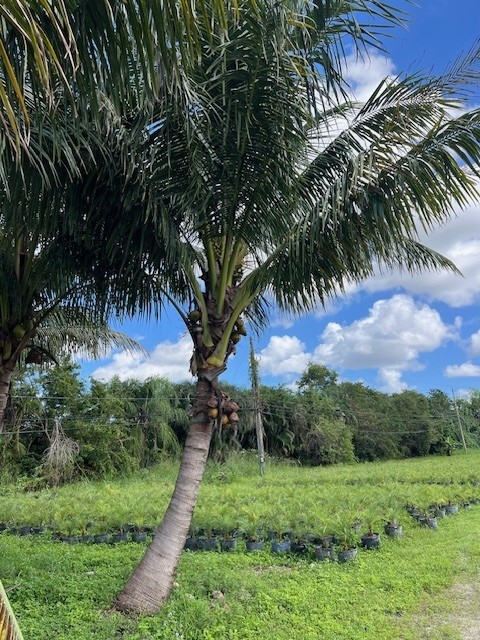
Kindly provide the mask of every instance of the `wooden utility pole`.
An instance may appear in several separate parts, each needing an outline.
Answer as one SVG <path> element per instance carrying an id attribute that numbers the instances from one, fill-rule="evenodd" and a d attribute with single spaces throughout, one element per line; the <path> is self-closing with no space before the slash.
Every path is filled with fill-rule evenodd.
<path id="1" fill-rule="evenodd" d="M 467 447 L 464 435 L 463 427 L 461 421 L 457 404 L 455 394 L 453 388 L 452 389 L 452 395 L 458 424 L 464 449 L 467 450 Z"/>
<path id="2" fill-rule="evenodd" d="M 256 433 L 258 457 L 259 461 L 260 475 L 264 475 L 265 471 L 264 433 L 260 408 L 259 387 L 258 362 L 255 356 L 252 338 L 250 336 L 250 375 L 252 384 L 253 404 L 254 418 Z"/>

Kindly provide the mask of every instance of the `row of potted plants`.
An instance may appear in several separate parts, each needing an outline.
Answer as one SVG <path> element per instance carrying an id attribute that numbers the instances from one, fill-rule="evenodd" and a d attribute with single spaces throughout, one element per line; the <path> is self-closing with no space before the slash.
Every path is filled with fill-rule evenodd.
<path id="1" fill-rule="evenodd" d="M 263 550 L 268 545 L 272 553 L 292 553 L 313 555 L 319 560 L 336 559 L 343 562 L 355 557 L 358 544 L 367 549 L 377 549 L 380 545 L 380 533 L 374 529 L 379 522 L 378 518 L 373 517 L 366 523 L 367 529 L 360 537 L 362 522 L 349 523 L 336 527 L 335 534 L 327 534 L 325 530 L 322 536 L 306 532 L 299 534 L 292 531 L 279 532 L 251 526 L 242 532 L 239 527 L 235 530 L 221 529 L 192 529 L 185 545 L 185 550 L 210 550 L 229 551 L 237 548 L 239 539 L 247 551 Z M 118 531 L 100 531 L 98 524 L 88 523 L 82 533 L 78 535 L 60 532 L 48 527 L 7 523 L 0 523 L 0 530 L 21 536 L 39 534 L 48 532 L 54 540 L 69 543 L 96 543 L 145 542 L 153 531 L 153 527 L 142 527 L 132 524 L 123 525 Z M 438 520 L 458 512 L 460 506 L 468 510 L 473 505 L 480 503 L 480 499 L 473 498 L 460 504 L 449 502 L 445 504 L 436 503 L 423 510 L 411 504 L 406 505 L 407 512 L 420 523 L 433 529 L 438 528 Z M 385 535 L 394 538 L 400 537 L 404 531 L 393 511 L 390 518 L 384 522 L 383 531 Z"/>

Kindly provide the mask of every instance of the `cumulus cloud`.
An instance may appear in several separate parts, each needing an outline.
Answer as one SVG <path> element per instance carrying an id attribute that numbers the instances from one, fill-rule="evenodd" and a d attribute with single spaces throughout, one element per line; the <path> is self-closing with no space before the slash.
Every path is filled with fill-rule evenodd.
<path id="1" fill-rule="evenodd" d="M 379 389 L 384 392 L 389 393 L 398 393 L 408 388 L 408 386 L 402 379 L 402 371 L 393 369 L 381 368 L 378 373 L 377 380 L 379 384 Z"/>
<path id="2" fill-rule="evenodd" d="M 332 322 L 328 324 L 322 335 L 322 341 L 314 351 L 315 360 L 322 361 L 334 366 L 356 369 L 367 368 L 401 369 L 418 367 L 418 354 L 435 350 L 446 340 L 454 336 L 452 328 L 445 324 L 436 310 L 425 304 L 419 305 L 409 296 L 398 294 L 388 299 L 378 300 L 371 308 L 367 317 L 354 321 L 351 325 L 343 326 Z"/>
<path id="3" fill-rule="evenodd" d="M 305 344 L 300 341 L 297 337 L 285 335 L 283 336 L 272 336 L 269 341 L 267 347 L 262 350 L 259 355 L 260 366 L 263 373 L 270 374 L 275 376 L 289 374 L 299 374 L 305 369 L 311 356 L 305 351 Z"/>
<path id="4" fill-rule="evenodd" d="M 463 211 L 459 211 L 451 221 L 427 235 L 421 234 L 420 241 L 446 256 L 460 269 L 461 275 L 447 271 L 435 272 L 428 272 L 412 275 L 395 272 L 391 274 L 378 274 L 362 283 L 358 288 L 371 293 L 376 293 L 400 287 L 413 294 L 423 296 L 432 301 L 436 300 L 441 301 L 454 308 L 470 305 L 480 301 L 480 205 L 472 205 Z"/>
<path id="5" fill-rule="evenodd" d="M 189 363 L 192 352 L 192 343 L 189 335 L 181 336 L 177 342 L 165 341 L 158 344 L 153 351 L 150 357 L 146 357 L 139 354 L 128 353 L 124 351 L 114 354 L 109 363 L 98 368 L 91 374 L 93 378 L 104 381 L 108 381 L 117 375 L 122 380 L 132 379 L 143 380 L 154 376 L 166 378 L 174 382 L 178 382 L 191 379 L 191 375 L 189 371 Z"/>
<path id="6" fill-rule="evenodd" d="M 402 372 L 422 369 L 421 354 L 436 350 L 448 340 L 458 338 L 457 331 L 458 323 L 454 326 L 445 324 L 437 311 L 426 304 L 416 303 L 410 296 L 398 294 L 390 298 L 376 301 L 366 317 L 356 320 L 348 326 L 329 321 L 320 337 L 320 342 L 312 352 L 307 351 L 304 343 L 294 336 L 273 336 L 261 354 L 261 364 L 263 372 L 276 376 L 285 376 L 302 373 L 309 361 L 318 362 L 334 368 L 359 370 L 364 369 L 378 369 L 378 379 L 383 391 L 398 392 L 408 387 L 402 379 Z"/>
<path id="7" fill-rule="evenodd" d="M 444 371 L 444 375 L 451 378 L 456 377 L 480 377 L 480 366 L 469 361 L 459 365 L 448 365 Z"/>
<path id="8" fill-rule="evenodd" d="M 348 83 L 355 99 L 361 102 L 365 101 L 370 97 L 381 81 L 394 75 L 395 66 L 391 59 L 372 49 L 368 54 L 362 57 L 355 54 L 347 55 L 344 65 L 344 77 Z"/>
<path id="9" fill-rule="evenodd" d="M 470 336 L 470 342 L 468 346 L 468 353 L 472 356 L 480 356 L 480 330 Z"/>

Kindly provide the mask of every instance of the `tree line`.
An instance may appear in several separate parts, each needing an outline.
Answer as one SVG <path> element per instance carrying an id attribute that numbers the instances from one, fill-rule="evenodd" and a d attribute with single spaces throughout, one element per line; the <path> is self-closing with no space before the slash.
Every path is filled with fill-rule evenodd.
<path id="1" fill-rule="evenodd" d="M 15 478 L 27 475 L 29 487 L 33 489 L 86 477 L 108 477 L 132 472 L 180 454 L 187 436 L 189 414 L 195 390 L 193 383 L 173 383 L 161 378 L 121 381 L 117 377 L 107 383 L 92 379 L 87 383 L 81 379 L 79 366 L 68 359 L 35 374 L 17 374 L 7 410 L 5 428 L 0 440 L 0 458 L 3 474 Z M 260 388 L 260 405 L 266 450 L 269 456 L 291 460 L 306 465 L 320 465 L 450 453 L 457 446 L 462 446 L 461 430 L 468 446 L 478 446 L 480 442 L 480 391 L 455 400 L 440 389 L 433 389 L 426 395 L 413 390 L 389 394 L 370 388 L 362 383 L 338 382 L 337 374 L 323 365 L 310 364 L 300 378 L 296 390 L 281 386 Z M 209 454 L 217 461 L 224 461 L 231 452 L 255 449 L 254 406 L 251 389 L 225 385 L 225 393 L 239 405 L 238 421 L 215 429 Z"/>

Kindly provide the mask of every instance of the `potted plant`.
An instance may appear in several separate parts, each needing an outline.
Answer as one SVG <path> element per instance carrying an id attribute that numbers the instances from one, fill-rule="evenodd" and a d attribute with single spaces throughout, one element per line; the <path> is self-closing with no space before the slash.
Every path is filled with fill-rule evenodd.
<path id="1" fill-rule="evenodd" d="M 189 530 L 185 543 L 184 548 L 186 550 L 195 551 L 198 547 L 198 530 L 196 526 L 192 525 Z"/>
<path id="2" fill-rule="evenodd" d="M 340 563 L 344 563 L 355 559 L 357 555 L 357 535 L 352 529 L 350 523 L 339 530 L 337 538 L 338 539 L 337 546 L 337 558 Z"/>
<path id="3" fill-rule="evenodd" d="M 367 520 L 367 524 L 368 530 L 361 537 L 361 541 L 362 547 L 369 550 L 374 549 L 378 549 L 380 546 L 380 534 L 375 529 L 377 520 L 376 516 L 372 516 Z"/>
<path id="4" fill-rule="evenodd" d="M 384 531 L 387 536 L 394 538 L 398 538 L 402 536 L 403 532 L 403 527 L 399 524 L 397 510 L 392 508 L 389 513 L 388 518 L 385 522 L 384 527 Z"/>
<path id="5" fill-rule="evenodd" d="M 211 527 L 208 526 L 199 533 L 197 541 L 197 548 L 200 550 L 204 550 L 209 551 L 216 550 L 218 541 L 218 537 L 214 533 Z"/>
<path id="6" fill-rule="evenodd" d="M 274 540 L 271 541 L 271 549 L 272 553 L 282 553 L 289 552 L 291 548 L 291 540 L 288 534 L 290 532 L 285 532 L 287 533 L 277 535 Z"/>
<path id="7" fill-rule="evenodd" d="M 220 547 L 221 551 L 227 552 L 232 550 L 236 548 L 237 544 L 238 530 L 226 530 L 223 535 L 220 539 Z"/>

